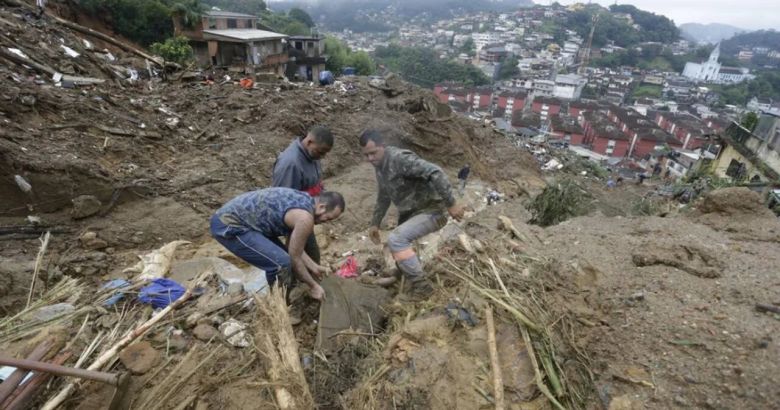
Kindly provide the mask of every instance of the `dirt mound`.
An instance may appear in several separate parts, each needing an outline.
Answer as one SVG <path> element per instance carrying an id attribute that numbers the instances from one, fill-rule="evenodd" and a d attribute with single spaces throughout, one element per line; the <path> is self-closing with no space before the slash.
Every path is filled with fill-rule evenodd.
<path id="1" fill-rule="evenodd" d="M 731 217 L 747 215 L 752 218 L 775 217 L 772 213 L 765 205 L 761 195 L 744 187 L 731 187 L 713 191 L 707 194 L 697 208 L 704 214 L 715 213 Z"/>

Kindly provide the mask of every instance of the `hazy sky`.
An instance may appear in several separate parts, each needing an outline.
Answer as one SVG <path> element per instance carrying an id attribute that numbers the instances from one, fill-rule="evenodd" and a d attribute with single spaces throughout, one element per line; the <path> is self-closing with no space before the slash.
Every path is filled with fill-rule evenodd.
<path id="1" fill-rule="evenodd" d="M 780 0 L 625 0 L 617 3 L 634 5 L 641 9 L 664 15 L 672 19 L 678 24 L 691 22 L 702 23 L 724 23 L 747 29 L 764 29 L 771 28 L 780 29 Z M 598 3 L 606 6 L 614 4 L 614 0 L 593 0 Z M 584 1 L 562 0 L 560 4 L 570 4 Z M 549 4 L 549 0 L 535 0 L 539 4 Z"/>

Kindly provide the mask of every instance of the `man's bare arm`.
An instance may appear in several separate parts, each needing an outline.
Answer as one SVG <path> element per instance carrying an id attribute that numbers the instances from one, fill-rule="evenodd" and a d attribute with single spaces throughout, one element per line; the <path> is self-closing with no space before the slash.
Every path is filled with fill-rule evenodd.
<path id="1" fill-rule="evenodd" d="M 314 223 L 313 216 L 307 211 L 300 209 L 294 209 L 287 212 L 285 216 L 285 224 L 292 229 L 288 247 L 288 251 L 291 261 L 292 269 L 298 279 L 303 282 L 309 285 L 311 289 L 310 294 L 316 299 L 320 299 L 324 296 L 324 292 L 317 282 L 313 279 L 308 270 L 303 256 L 305 244 L 308 238 L 312 234 Z"/>

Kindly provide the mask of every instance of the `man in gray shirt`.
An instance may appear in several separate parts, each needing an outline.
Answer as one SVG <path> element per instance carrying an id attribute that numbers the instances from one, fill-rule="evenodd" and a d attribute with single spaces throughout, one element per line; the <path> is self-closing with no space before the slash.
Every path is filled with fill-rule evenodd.
<path id="1" fill-rule="evenodd" d="M 312 197 L 317 197 L 324 191 L 322 181 L 322 170 L 320 161 L 332 148 L 334 141 L 333 135 L 327 127 L 321 126 L 313 126 L 304 138 L 295 138 L 287 148 L 279 155 L 273 169 L 272 186 L 290 188 L 308 193 Z M 304 250 L 313 261 L 319 264 L 321 259 L 318 245 L 313 232 L 307 240 Z"/>

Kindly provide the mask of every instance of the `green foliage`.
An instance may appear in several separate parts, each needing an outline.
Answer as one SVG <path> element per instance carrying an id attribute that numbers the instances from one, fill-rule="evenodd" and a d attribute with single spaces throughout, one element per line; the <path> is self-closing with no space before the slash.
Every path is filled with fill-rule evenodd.
<path id="1" fill-rule="evenodd" d="M 770 98 L 776 100 L 780 100 L 780 72 L 776 71 L 763 71 L 756 74 L 756 78 L 739 84 L 729 85 L 715 85 L 711 86 L 712 90 L 720 96 L 720 103 L 724 104 L 745 105 L 748 101 L 754 97 L 763 98 Z"/>
<path id="2" fill-rule="evenodd" d="M 481 70 L 471 65 L 465 65 L 450 61 L 441 59 L 437 53 L 431 49 L 414 47 L 402 47 L 394 44 L 387 47 L 378 47 L 375 52 L 376 60 L 409 81 L 425 87 L 431 87 L 436 83 L 446 81 L 454 81 L 472 85 L 487 85 L 490 81 Z"/>
<path id="3" fill-rule="evenodd" d="M 288 10 L 288 15 L 291 19 L 295 20 L 304 24 L 310 28 L 315 26 L 314 22 L 310 15 L 300 8 L 295 7 Z"/>
<path id="4" fill-rule="evenodd" d="M 760 30 L 752 32 L 738 34 L 729 39 L 725 40 L 721 42 L 721 49 L 722 55 L 732 56 L 737 55 L 742 48 L 752 49 L 754 47 L 766 47 L 770 49 L 777 49 L 780 44 L 780 31 L 772 30 Z"/>
<path id="5" fill-rule="evenodd" d="M 662 208 L 662 204 L 657 200 L 650 198 L 643 197 L 639 199 L 632 202 L 632 214 L 638 216 L 652 216 L 657 215 L 661 212 Z"/>
<path id="6" fill-rule="evenodd" d="M 201 20 L 201 16 L 203 12 L 203 8 L 199 1 L 200 0 L 183 0 L 176 3 L 171 7 L 171 13 L 180 19 L 185 27 L 190 28 L 195 28 Z"/>
<path id="7" fill-rule="evenodd" d="M 207 8 L 216 7 L 221 10 L 255 15 L 259 16 L 263 12 L 267 11 L 267 6 L 264 0 L 200 0 Z"/>
<path id="8" fill-rule="evenodd" d="M 530 222 L 542 226 L 549 226 L 557 224 L 570 218 L 584 214 L 586 210 L 589 194 L 584 190 L 573 180 L 568 178 L 558 183 L 549 184 L 528 206 L 532 214 L 532 218 Z"/>
<path id="9" fill-rule="evenodd" d="M 265 11 L 260 14 L 262 24 L 277 32 L 289 35 L 311 35 L 311 28 L 304 23 L 291 17 L 287 13 L 279 12 Z"/>
<path id="10" fill-rule="evenodd" d="M 476 53 L 476 47 L 474 42 L 472 38 L 470 37 L 469 37 L 460 48 L 459 51 L 460 53 L 464 53 L 470 56 L 474 56 Z"/>
<path id="11" fill-rule="evenodd" d="M 663 90 L 661 86 L 654 85 L 648 84 L 643 84 L 634 89 L 632 93 L 632 97 L 636 99 L 641 98 L 661 98 Z"/>
<path id="12" fill-rule="evenodd" d="M 591 5 L 576 11 L 570 12 L 565 22 L 558 28 L 574 30 L 582 37 L 587 39 L 592 26 L 592 18 L 596 13 L 600 16 L 593 36 L 593 45 L 598 47 L 606 45 L 610 40 L 620 47 L 630 47 L 643 42 L 653 42 L 670 43 L 676 41 L 681 34 L 672 21 L 665 17 L 637 9 L 636 7 L 628 5 L 621 5 L 611 6 L 610 10 L 615 13 L 629 14 L 640 29 L 635 28 L 626 19 L 618 17 L 596 5 Z M 548 27 L 547 32 L 551 31 Z"/>
<path id="13" fill-rule="evenodd" d="M 518 65 L 519 62 L 516 56 L 512 55 L 502 62 L 499 69 L 498 78 L 501 79 L 510 79 L 519 74 L 519 70 Z"/>
<path id="14" fill-rule="evenodd" d="M 642 42 L 651 42 L 670 43 L 676 41 L 680 36 L 680 32 L 672 20 L 664 16 L 641 10 L 634 6 L 630 5 L 615 5 L 610 6 L 610 10 L 614 13 L 625 13 L 630 14 L 635 24 L 640 25 L 640 37 Z"/>
<path id="15" fill-rule="evenodd" d="M 326 63 L 326 68 L 335 74 L 340 74 L 345 67 L 354 67 L 359 75 L 372 75 L 375 71 L 376 65 L 369 55 L 362 51 L 358 52 L 354 52 L 347 46 L 339 40 L 333 37 L 327 37 L 324 41 L 325 54 L 329 57 Z"/>
<path id="16" fill-rule="evenodd" d="M 162 43 L 153 43 L 150 47 L 150 49 L 153 53 L 162 57 L 166 60 L 180 64 L 184 64 L 193 58 L 193 50 L 189 43 L 187 38 L 183 36 L 178 36 L 167 39 Z"/>
<path id="17" fill-rule="evenodd" d="M 753 112 L 748 112 L 742 119 L 740 123 L 743 127 L 751 131 L 751 132 L 754 130 L 758 123 L 759 119 L 757 114 Z"/>
<path id="18" fill-rule="evenodd" d="M 176 3 L 171 0 L 80 0 L 79 4 L 86 13 L 108 23 L 118 33 L 127 38 L 144 46 L 163 40 L 172 36 L 173 32 L 173 25 L 171 14 Z M 176 7 L 187 9 L 194 2 L 188 2 Z"/>

